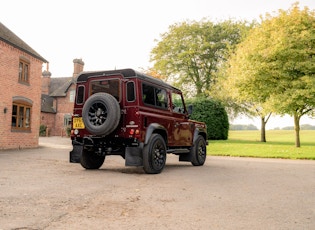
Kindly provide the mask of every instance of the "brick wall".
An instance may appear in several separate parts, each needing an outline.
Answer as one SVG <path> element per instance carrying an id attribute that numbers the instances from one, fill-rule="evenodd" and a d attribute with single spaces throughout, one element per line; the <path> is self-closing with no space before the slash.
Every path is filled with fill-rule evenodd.
<path id="1" fill-rule="evenodd" d="M 37 147 L 38 143 L 40 116 L 41 81 L 42 67 L 43 62 L 18 49 L 15 48 L 0 40 L 0 77 L 1 81 L 0 88 L 0 137 L 0 149 L 27 148 Z M 17 96 L 22 96 L 32 101 L 31 120 L 31 131 L 27 132 L 11 131 L 12 107 L 13 97 Z M 29 80 L 29 85 L 18 83 L 19 63 L 20 57 L 23 57 L 30 61 Z"/>
<path id="2" fill-rule="evenodd" d="M 54 97 L 55 103 L 54 107 L 56 108 L 56 114 L 52 114 L 41 112 L 41 123 L 49 127 L 49 136 L 66 136 L 67 134 L 66 132 L 67 126 L 65 126 L 65 116 L 71 117 L 73 112 L 74 102 L 70 100 L 71 91 L 75 91 L 75 84 L 72 84 L 67 91 L 67 95 L 64 97 L 60 96 Z M 48 71 L 44 71 L 42 79 L 42 93 L 47 94 L 52 93 L 49 89 L 51 82 L 51 73 Z M 73 76 L 71 77 L 76 78 L 79 74 L 79 73 L 83 71 L 84 67 L 84 62 L 80 59 L 74 59 L 73 61 L 74 65 Z"/>
<path id="3" fill-rule="evenodd" d="M 46 128 L 47 126 L 48 136 L 56 136 L 55 131 L 55 119 L 56 114 L 52 113 L 47 113 L 41 112 L 41 120 L 40 124 L 42 124 L 46 126 Z"/>
<path id="4" fill-rule="evenodd" d="M 67 92 L 67 96 L 65 97 L 58 97 L 57 100 L 57 110 L 56 119 L 55 134 L 59 136 L 65 136 L 66 134 L 66 128 L 64 125 L 64 117 L 67 116 L 71 116 L 73 112 L 74 102 L 71 102 L 70 99 L 70 92 L 73 90 L 75 90 L 75 84 L 72 84 L 68 90 Z"/>

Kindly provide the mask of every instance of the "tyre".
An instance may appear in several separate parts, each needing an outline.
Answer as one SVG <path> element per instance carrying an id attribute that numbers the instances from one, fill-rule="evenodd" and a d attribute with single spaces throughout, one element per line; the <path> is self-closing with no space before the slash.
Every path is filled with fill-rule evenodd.
<path id="1" fill-rule="evenodd" d="M 200 135 L 199 135 L 196 140 L 195 139 L 194 145 L 191 149 L 191 153 L 190 151 L 191 157 L 191 161 L 192 165 L 197 166 L 202 166 L 205 162 L 207 153 L 206 152 L 206 142 L 204 138 Z"/>
<path id="2" fill-rule="evenodd" d="M 85 103 L 83 107 L 82 114 L 83 121 L 85 125 L 85 127 L 91 134 L 96 135 L 107 135 L 114 131 L 117 127 L 119 123 L 120 119 L 120 108 L 119 104 L 115 98 L 111 95 L 106 93 L 96 93 L 89 97 Z"/>
<path id="3" fill-rule="evenodd" d="M 80 161 L 81 164 L 83 168 L 88 169 L 98 169 L 101 167 L 104 162 L 105 158 L 105 156 L 98 156 L 95 152 L 91 150 L 83 149 L 82 154 Z"/>
<path id="4" fill-rule="evenodd" d="M 161 135 L 157 134 L 152 134 L 147 145 L 144 146 L 143 151 L 143 168 L 146 173 L 151 174 L 157 174 L 161 172 L 164 168 L 166 161 L 166 146 L 165 141 Z"/>

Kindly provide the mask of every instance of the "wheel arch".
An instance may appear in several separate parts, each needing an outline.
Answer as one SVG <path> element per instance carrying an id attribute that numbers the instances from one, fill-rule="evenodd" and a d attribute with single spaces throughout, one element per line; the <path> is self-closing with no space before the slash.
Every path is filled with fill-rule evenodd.
<path id="1" fill-rule="evenodd" d="M 147 128 L 145 138 L 144 144 L 146 144 L 144 145 L 148 144 L 149 140 L 152 135 L 152 134 L 156 133 L 161 135 L 163 138 L 167 146 L 167 131 L 165 127 L 157 123 L 151 123 Z"/>
<path id="2" fill-rule="evenodd" d="M 208 145 L 207 137 L 207 133 L 203 130 L 201 130 L 198 128 L 196 128 L 194 132 L 193 140 L 193 144 L 197 139 L 200 134 L 205 140 L 207 145 Z"/>

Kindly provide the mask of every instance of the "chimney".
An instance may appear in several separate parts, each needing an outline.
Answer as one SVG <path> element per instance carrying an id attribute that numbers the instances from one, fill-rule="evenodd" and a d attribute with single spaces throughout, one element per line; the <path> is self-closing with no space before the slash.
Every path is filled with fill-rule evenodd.
<path id="1" fill-rule="evenodd" d="M 75 59 L 73 60 L 74 66 L 73 78 L 77 77 L 79 74 L 79 73 L 83 71 L 84 65 L 84 61 L 83 63 L 82 59 Z"/>
<path id="2" fill-rule="evenodd" d="M 47 63 L 46 70 L 45 69 L 42 73 L 42 89 L 41 87 L 42 94 L 49 95 L 50 88 L 51 76 L 52 75 L 49 71 L 49 63 Z"/>

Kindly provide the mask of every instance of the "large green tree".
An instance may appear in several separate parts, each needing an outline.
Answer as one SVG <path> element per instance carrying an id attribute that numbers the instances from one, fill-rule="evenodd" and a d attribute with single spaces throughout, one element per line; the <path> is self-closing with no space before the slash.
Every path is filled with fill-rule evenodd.
<path id="1" fill-rule="evenodd" d="M 243 46 L 239 46 L 236 51 L 237 51 L 237 55 L 231 55 L 230 59 L 226 64 L 226 66 L 230 66 L 230 68 L 225 67 L 221 69 L 216 86 L 210 93 L 212 95 L 216 98 L 223 102 L 224 106 L 226 107 L 229 112 L 229 114 L 232 119 L 240 115 L 244 115 L 248 117 L 259 117 L 261 122 L 261 139 L 260 137 L 261 142 L 266 142 L 266 125 L 272 113 L 266 105 L 264 98 L 256 97 L 256 95 L 250 94 L 254 91 L 246 88 L 243 84 L 242 79 L 238 79 L 244 74 L 240 59 L 244 53 L 242 51 Z"/>
<path id="2" fill-rule="evenodd" d="M 220 69 L 215 87 L 208 93 L 213 97 L 221 101 L 227 110 L 231 119 L 233 119 L 238 116 L 243 115 L 250 117 L 260 117 L 261 125 L 261 142 L 266 142 L 266 130 L 265 132 L 266 125 L 272 113 L 265 108 L 264 101 L 259 98 L 257 98 L 247 92 L 245 87 L 245 91 L 240 84 L 239 78 L 233 76 L 241 76 L 242 72 L 242 68 L 239 68 L 242 63 L 239 63 L 239 58 L 243 54 L 239 45 L 237 48 L 237 55 L 231 55 L 228 62 Z M 241 70 L 241 73 L 237 72 Z"/>
<path id="3" fill-rule="evenodd" d="M 161 38 L 151 52 L 151 60 L 154 64 L 153 68 L 159 75 L 168 77 L 176 85 L 186 89 L 186 93 L 191 91 L 192 96 L 201 96 L 205 91 L 210 89 L 214 82 L 216 73 L 224 61 L 226 60 L 229 48 L 234 47 L 240 40 L 244 31 L 248 30 L 248 24 L 244 22 L 225 21 L 217 23 L 204 20 L 200 22 L 187 22 L 177 23 L 169 27 L 169 31 L 161 34 Z"/>
<path id="4" fill-rule="evenodd" d="M 263 108 L 268 109 L 281 115 L 288 114 L 294 117 L 294 122 L 296 134 L 296 147 L 300 147 L 300 119 L 303 115 L 311 113 L 315 107 L 315 13 L 307 8 L 300 9 L 297 2 L 287 11 L 281 10 L 275 15 L 267 14 L 259 26 L 251 30 L 248 36 L 237 48 L 235 54 L 231 59 L 230 66 L 230 78 L 239 95 L 251 102 L 263 104 Z"/>

